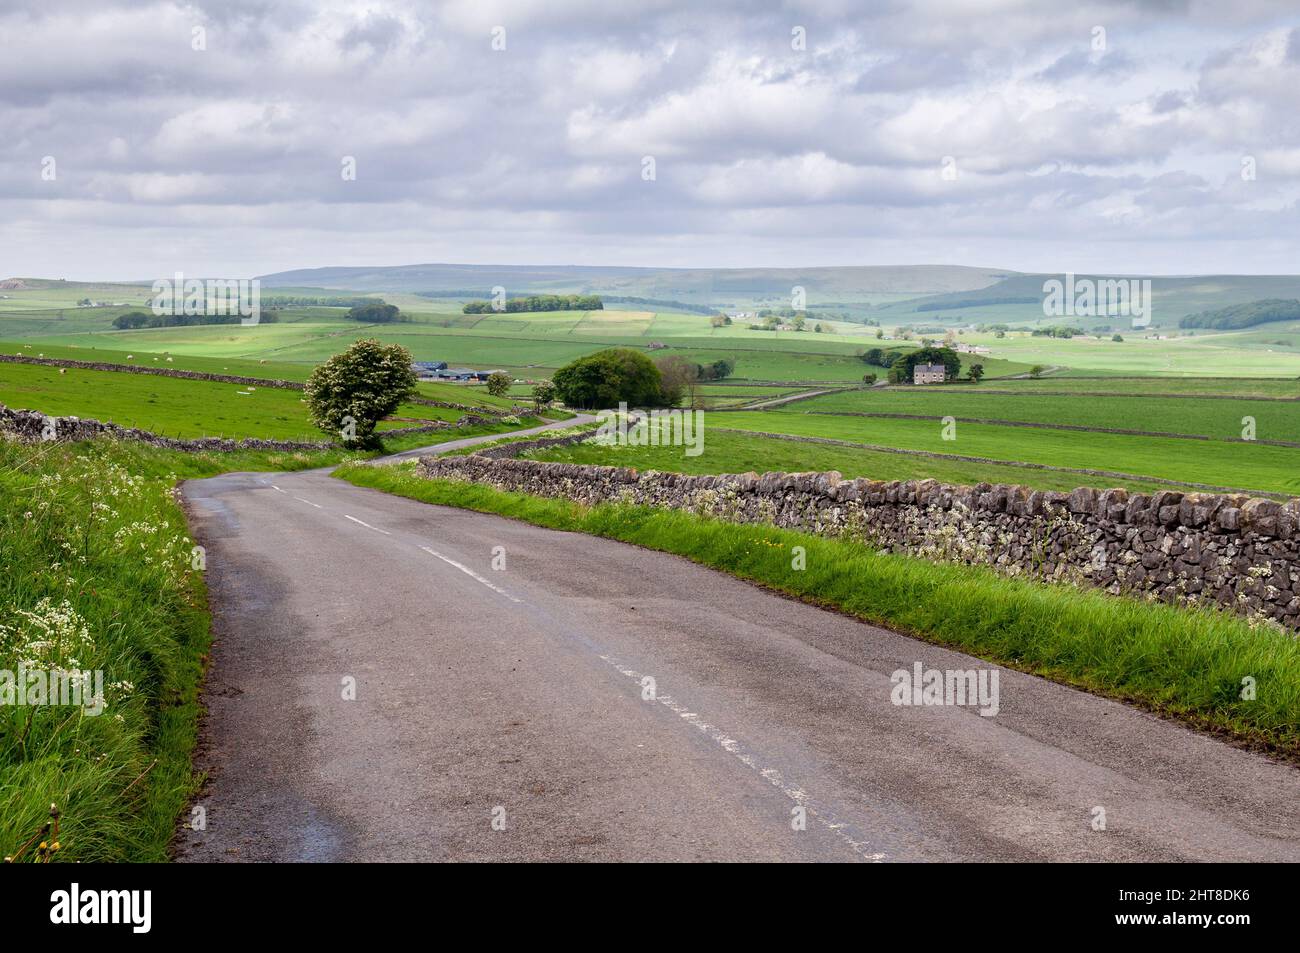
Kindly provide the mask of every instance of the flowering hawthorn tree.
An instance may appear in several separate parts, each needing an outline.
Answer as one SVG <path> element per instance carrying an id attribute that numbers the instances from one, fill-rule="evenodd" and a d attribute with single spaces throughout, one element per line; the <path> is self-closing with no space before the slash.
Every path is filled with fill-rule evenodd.
<path id="1" fill-rule="evenodd" d="M 304 391 L 313 422 L 324 431 L 336 436 L 348 447 L 373 448 L 382 445 L 374 430 L 378 422 L 395 411 L 403 401 L 414 395 L 417 381 L 409 351 L 400 345 L 385 345 L 374 339 L 363 339 L 318 366 L 308 378 Z"/>

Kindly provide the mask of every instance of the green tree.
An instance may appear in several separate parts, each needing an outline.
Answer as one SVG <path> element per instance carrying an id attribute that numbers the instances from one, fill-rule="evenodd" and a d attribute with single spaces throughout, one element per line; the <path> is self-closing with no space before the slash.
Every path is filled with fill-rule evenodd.
<path id="1" fill-rule="evenodd" d="M 664 398 L 662 393 L 660 372 L 647 356 L 628 348 L 612 348 L 579 358 L 555 372 L 552 380 L 558 396 L 568 407 L 585 409 L 598 408 L 614 408 L 622 401 L 633 407 L 663 407 Z"/>
<path id="2" fill-rule="evenodd" d="M 897 360 L 893 368 L 901 368 L 902 382 L 909 382 L 913 380 L 913 370 L 915 366 L 925 364 L 943 364 L 945 368 L 945 380 L 953 380 L 959 375 L 961 365 L 960 358 L 953 350 L 942 347 L 924 347 L 908 353 Z"/>
<path id="3" fill-rule="evenodd" d="M 1125 340 L 1122 335 L 1117 333 L 1111 337 L 1112 342 L 1121 343 Z"/>
<path id="4" fill-rule="evenodd" d="M 513 383 L 513 379 L 510 375 L 500 371 L 491 373 L 486 382 L 487 392 L 493 396 L 502 397 L 506 395 Z"/>
<path id="5" fill-rule="evenodd" d="M 1029 374 L 1031 378 L 1039 378 L 1046 369 L 1043 365 L 1035 365 L 1030 368 Z"/>
<path id="6" fill-rule="evenodd" d="M 532 397 L 535 409 L 539 413 L 543 410 L 549 407 L 552 402 L 556 399 L 556 390 L 554 385 L 549 381 L 539 381 L 532 389 Z"/>
<path id="7" fill-rule="evenodd" d="M 985 373 L 983 364 L 972 364 L 968 370 L 967 375 L 971 381 L 978 383 L 981 380 Z"/>
<path id="8" fill-rule="evenodd" d="M 864 385 L 871 385 L 875 384 L 878 378 L 877 374 L 873 373 L 863 374 L 862 381 Z"/>
<path id="9" fill-rule="evenodd" d="M 394 305 L 386 304 L 382 301 L 376 301 L 371 303 L 357 305 L 349 309 L 346 316 L 350 319 L 365 323 L 391 323 L 398 320 L 400 313 L 399 308 Z"/>
<path id="10" fill-rule="evenodd" d="M 702 367 L 699 375 L 700 379 L 711 380 L 721 380 L 730 376 L 734 371 L 735 365 L 734 360 L 723 358 Z"/>
<path id="11" fill-rule="evenodd" d="M 141 328 L 147 326 L 152 315 L 139 311 L 132 311 L 118 316 L 112 322 L 113 326 L 118 329 L 132 329 Z"/>
<path id="12" fill-rule="evenodd" d="M 362 339 L 314 369 L 303 389 L 309 412 L 315 424 L 327 433 L 339 435 L 344 445 L 371 449 L 382 445 L 374 430 L 378 422 L 392 413 L 416 391 L 417 377 L 411 366 L 412 359 L 408 350 L 400 345 L 385 345 L 374 339 Z"/>
<path id="13" fill-rule="evenodd" d="M 690 396 L 687 406 L 693 406 L 695 393 L 695 385 L 699 378 L 702 367 L 677 355 L 670 355 L 657 359 L 654 363 L 660 375 L 663 404 L 672 407 L 681 405 L 684 397 Z"/>

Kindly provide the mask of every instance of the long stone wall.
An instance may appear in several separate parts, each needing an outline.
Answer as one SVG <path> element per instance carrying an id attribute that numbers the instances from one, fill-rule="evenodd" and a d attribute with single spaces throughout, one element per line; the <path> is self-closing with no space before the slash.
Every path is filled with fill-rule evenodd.
<path id="1" fill-rule="evenodd" d="M 163 448 L 191 452 L 253 450 L 305 451 L 334 449 L 339 445 L 331 441 L 303 442 L 256 438 L 233 439 L 213 437 L 183 439 L 166 437 L 149 431 L 86 418 L 69 417 L 51 417 L 34 410 L 14 410 L 0 403 L 0 433 L 10 434 L 21 440 L 83 441 L 104 437 L 121 440 L 131 440 Z M 424 425 L 378 431 L 382 438 L 430 433 L 497 422 L 493 419 L 466 414 L 455 422 L 437 421 Z"/>
<path id="2" fill-rule="evenodd" d="M 51 417 L 33 410 L 13 410 L 0 403 L 0 432 L 11 434 L 21 440 L 83 441 L 102 437 L 135 441 L 163 448 L 192 452 L 250 450 L 277 450 L 288 451 L 328 449 L 335 445 L 330 442 L 301 442 L 251 438 L 237 440 L 213 437 L 189 439 L 169 438 L 147 431 L 94 420 L 75 417 Z"/>
<path id="3" fill-rule="evenodd" d="M 1300 498 L 1284 503 L 1244 495 L 1161 492 L 1146 494 L 1084 488 L 1065 493 L 1004 484 L 946 485 L 931 480 L 894 482 L 842 478 L 838 472 L 694 476 L 621 468 L 473 456 L 422 458 L 417 471 L 424 477 L 459 480 L 590 504 L 620 502 L 670 507 L 740 523 L 762 523 L 829 536 L 853 538 L 871 546 L 933 559 L 987 565 L 1005 573 L 1099 587 L 1111 593 L 1133 593 L 1170 602 L 1219 604 L 1254 619 L 1300 628 Z"/>
<path id="4" fill-rule="evenodd" d="M 0 354 L 0 363 L 7 363 L 140 374 L 185 379 L 297 390 L 301 391 L 305 385 L 299 382 L 276 379 L 264 379 L 245 376 L 182 370 L 180 369 L 127 364 L 69 359 L 43 358 L 34 356 Z"/>

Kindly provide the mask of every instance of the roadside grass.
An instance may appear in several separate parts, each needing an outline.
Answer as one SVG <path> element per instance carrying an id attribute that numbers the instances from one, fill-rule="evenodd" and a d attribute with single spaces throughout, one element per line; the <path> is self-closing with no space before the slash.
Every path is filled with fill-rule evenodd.
<path id="1" fill-rule="evenodd" d="M 347 464 L 335 474 L 350 482 L 426 502 L 495 514 L 558 530 L 588 533 L 678 555 L 782 593 L 1016 669 L 1139 706 L 1257 748 L 1300 760 L 1300 640 L 1269 625 L 1256 625 L 1214 609 L 1176 607 L 1072 587 L 1009 578 L 983 567 L 934 563 L 911 557 L 880 553 L 858 543 L 756 525 L 735 525 L 672 510 L 625 505 L 585 507 L 571 502 L 497 490 L 480 485 L 418 478 L 410 465 L 383 468 Z M 795 545 L 806 547 L 806 570 L 791 570 L 791 550 Z M 1247 677 L 1257 686 L 1253 700 L 1240 697 Z"/>
<path id="2" fill-rule="evenodd" d="M 95 717 L 74 706 L 0 706 L 0 853 L 11 856 L 47 821 L 52 802 L 61 812 L 58 861 L 164 861 L 175 822 L 193 786 L 190 756 L 197 732 L 198 688 L 209 639 L 203 576 L 191 568 L 192 554 L 184 517 L 171 494 L 170 454 L 131 453 L 121 444 L 23 444 L 0 441 L 0 535 L 5 549 L 0 584 L 0 668 L 14 673 L 20 668 L 102 670 L 105 710 Z"/>

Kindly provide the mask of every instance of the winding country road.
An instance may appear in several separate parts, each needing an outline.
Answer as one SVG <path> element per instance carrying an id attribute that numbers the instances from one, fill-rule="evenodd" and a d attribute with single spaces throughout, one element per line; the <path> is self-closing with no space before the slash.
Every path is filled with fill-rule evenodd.
<path id="1" fill-rule="evenodd" d="M 206 813 L 206 829 L 181 835 L 177 858 L 185 861 L 512 860 L 1300 860 L 1300 807 L 1296 770 L 1109 701 L 1008 670 L 1000 671 L 1000 712 L 985 718 L 973 707 L 895 707 L 889 674 L 917 663 L 940 669 L 988 668 L 987 663 L 786 599 L 667 554 L 360 489 L 319 471 L 284 475 L 236 474 L 185 483 L 183 491 L 197 540 L 205 546 L 215 634 L 198 766 L 211 776 L 196 802 Z"/>

